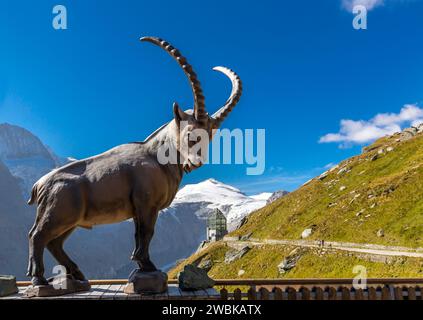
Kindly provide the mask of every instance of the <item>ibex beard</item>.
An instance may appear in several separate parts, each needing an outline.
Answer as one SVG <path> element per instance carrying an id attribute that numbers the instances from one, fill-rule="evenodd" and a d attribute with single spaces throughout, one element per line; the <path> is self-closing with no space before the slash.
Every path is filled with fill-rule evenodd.
<path id="1" fill-rule="evenodd" d="M 157 45 L 169 53 L 179 64 L 188 78 L 194 97 L 194 110 L 184 111 L 175 102 L 173 106 L 174 119 L 157 130 L 144 141 L 121 145 L 96 156 L 73 162 L 55 170 L 44 176 L 34 184 L 29 204 L 37 203 L 37 214 L 35 222 L 29 233 L 29 262 L 27 275 L 31 277 L 33 285 L 43 285 L 48 283 L 44 277 L 43 253 L 46 246 L 58 263 L 66 268 L 69 275 L 78 280 L 85 281 L 85 277 L 74 262 L 69 257 L 63 249 L 63 243 L 77 227 L 90 228 L 96 225 L 116 223 L 132 218 L 135 225 L 135 247 L 131 258 L 136 261 L 142 271 L 155 271 L 156 269 L 149 256 L 149 246 L 154 232 L 154 228 L 159 211 L 169 206 L 174 198 L 181 182 L 184 172 L 190 172 L 202 165 L 202 154 L 195 148 L 188 148 L 189 152 L 182 151 L 183 140 L 195 145 L 195 140 L 188 137 L 197 129 L 205 130 L 211 139 L 212 130 L 218 128 L 239 100 L 242 90 L 242 85 L 238 76 L 230 69 L 223 67 L 213 68 L 229 77 L 232 83 L 232 92 L 226 103 L 210 117 L 206 111 L 204 99 L 200 83 L 191 66 L 178 50 L 162 39 L 151 37 L 143 37 L 140 41 L 147 41 Z M 158 161 L 158 152 L 164 144 L 170 145 L 177 151 L 179 162 L 163 164 Z"/>

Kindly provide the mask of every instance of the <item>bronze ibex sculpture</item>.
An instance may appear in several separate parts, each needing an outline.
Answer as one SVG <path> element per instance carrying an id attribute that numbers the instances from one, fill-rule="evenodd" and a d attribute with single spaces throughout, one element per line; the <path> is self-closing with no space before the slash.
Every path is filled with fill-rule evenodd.
<path id="1" fill-rule="evenodd" d="M 135 223 L 135 247 L 131 258 L 138 263 L 142 271 L 155 271 L 156 269 L 149 256 L 149 245 L 153 235 L 155 223 L 160 210 L 169 206 L 174 198 L 180 184 L 184 172 L 190 172 L 202 165 L 201 154 L 181 151 L 181 142 L 196 129 L 205 129 L 210 139 L 213 129 L 217 129 L 239 100 L 242 90 L 242 85 L 238 76 L 231 70 L 224 67 L 213 68 L 229 77 L 233 86 L 231 94 L 224 106 L 210 117 L 206 111 L 203 93 L 195 72 L 179 51 L 162 39 L 151 37 L 143 37 L 140 41 L 147 41 L 159 46 L 168 52 L 179 64 L 187 76 L 193 92 L 194 100 L 194 110 L 183 112 L 175 102 L 173 106 L 174 119 L 157 130 L 143 142 L 130 143 L 118 146 L 101 154 L 85 159 L 72 162 L 45 175 L 34 184 L 29 204 L 37 203 L 37 214 L 35 222 L 29 233 L 29 262 L 27 275 L 32 277 L 33 285 L 48 284 L 44 276 L 43 253 L 46 246 L 60 264 L 66 267 L 67 272 L 75 279 L 85 281 L 85 277 L 63 249 L 63 244 L 66 239 L 77 227 L 90 228 L 96 225 L 116 223 L 132 218 Z M 161 164 L 157 158 L 160 147 L 165 143 L 174 147 L 180 160 L 176 163 Z"/>

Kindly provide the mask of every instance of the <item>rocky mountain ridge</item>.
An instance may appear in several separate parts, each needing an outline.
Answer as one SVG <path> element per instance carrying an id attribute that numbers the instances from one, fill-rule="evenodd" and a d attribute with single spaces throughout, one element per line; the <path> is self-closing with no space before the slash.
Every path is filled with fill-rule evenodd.
<path id="1" fill-rule="evenodd" d="M 36 180 L 54 168 L 65 164 L 68 160 L 57 156 L 47 147 L 42 143 L 40 139 L 24 128 L 6 123 L 0 125 L 0 159 L 8 168 L 12 174 L 18 179 L 22 189 L 22 193 L 25 198 L 28 197 L 33 184 Z"/>

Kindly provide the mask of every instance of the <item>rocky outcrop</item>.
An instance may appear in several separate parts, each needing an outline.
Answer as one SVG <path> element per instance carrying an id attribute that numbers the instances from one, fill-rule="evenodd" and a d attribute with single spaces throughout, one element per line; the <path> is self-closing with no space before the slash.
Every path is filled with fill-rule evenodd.
<path id="1" fill-rule="evenodd" d="M 251 248 L 247 245 L 245 245 L 239 250 L 230 250 L 226 252 L 225 257 L 225 263 L 228 264 L 229 264 L 244 256 Z"/>
<path id="2" fill-rule="evenodd" d="M 274 192 L 268 199 L 266 203 L 267 204 L 269 204 L 286 195 L 290 192 L 282 190 L 281 190 L 277 190 L 279 191 Z"/>
<path id="3" fill-rule="evenodd" d="M 279 273 L 283 274 L 295 267 L 297 263 L 300 259 L 304 253 L 304 249 L 299 247 L 298 247 L 291 251 L 288 256 L 283 259 L 283 260 L 278 266 Z"/>
<path id="4" fill-rule="evenodd" d="M 405 129 L 400 133 L 399 138 L 400 141 L 404 141 L 408 140 L 412 138 L 417 134 L 423 132 L 423 123 L 422 123 L 416 127 L 413 126 Z"/>

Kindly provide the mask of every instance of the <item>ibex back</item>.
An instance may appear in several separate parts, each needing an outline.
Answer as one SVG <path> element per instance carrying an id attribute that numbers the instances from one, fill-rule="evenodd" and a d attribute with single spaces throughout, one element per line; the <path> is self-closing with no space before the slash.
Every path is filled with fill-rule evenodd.
<path id="1" fill-rule="evenodd" d="M 206 111 L 204 98 L 200 84 L 192 68 L 178 50 L 165 41 L 151 37 L 143 37 L 140 41 L 147 41 L 159 46 L 168 52 L 179 64 L 187 76 L 193 92 L 194 100 L 194 109 L 183 112 L 175 102 L 173 106 L 174 119 L 157 130 L 143 142 L 131 143 L 118 146 L 104 153 L 86 159 L 75 161 L 55 170 L 44 176 L 34 184 L 29 204 L 37 203 L 37 214 L 35 222 L 29 233 L 29 255 L 28 276 L 31 276 L 33 285 L 42 285 L 48 283 L 44 277 L 43 253 L 46 246 L 60 264 L 66 267 L 67 273 L 77 280 L 85 280 L 84 276 L 76 265 L 63 250 L 63 244 L 66 239 L 77 227 L 90 228 L 96 225 L 116 223 L 132 218 L 135 224 L 135 247 L 132 257 L 144 272 L 157 270 L 149 256 L 149 245 L 153 235 L 158 212 L 170 205 L 180 185 L 184 172 L 190 172 L 203 164 L 204 155 L 198 152 L 192 152 L 181 147 L 187 136 L 195 135 L 196 129 L 205 129 L 210 139 L 213 130 L 217 129 L 239 100 L 242 90 L 241 81 L 233 71 L 224 67 L 213 68 L 229 77 L 233 86 L 231 95 L 223 107 L 210 117 Z M 163 144 L 172 147 L 177 153 L 178 162 L 164 164 L 158 161 L 158 153 Z"/>

